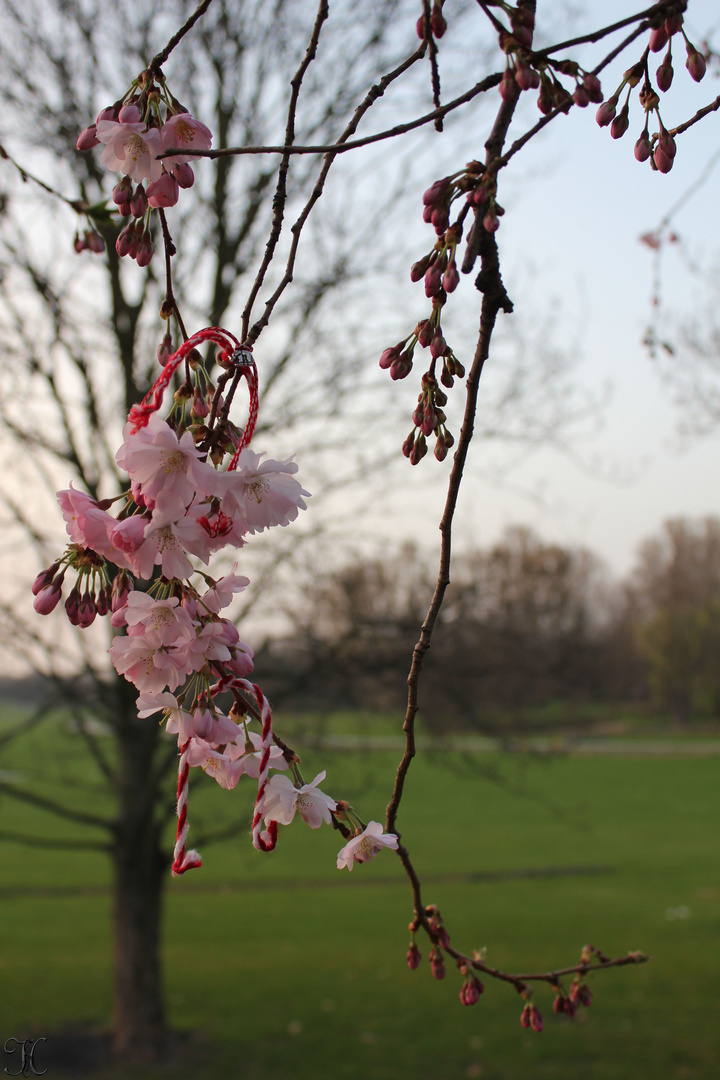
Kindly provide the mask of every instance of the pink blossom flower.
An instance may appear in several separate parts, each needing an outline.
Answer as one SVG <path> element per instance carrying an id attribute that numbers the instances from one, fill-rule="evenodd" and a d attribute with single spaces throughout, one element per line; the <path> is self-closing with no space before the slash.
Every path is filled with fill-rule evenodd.
<path id="1" fill-rule="evenodd" d="M 226 747 L 226 752 L 230 760 L 237 763 L 239 769 L 238 776 L 244 774 L 253 779 L 258 779 L 263 753 L 261 736 L 255 732 L 241 731 L 238 735 L 234 743 Z M 273 744 L 270 749 L 269 758 L 270 766 L 275 769 L 287 769 L 289 765 L 282 750 Z"/>
<path id="2" fill-rule="evenodd" d="M 208 775 L 213 777 L 222 789 L 232 790 L 236 786 L 243 771 L 239 761 L 231 761 L 227 754 L 219 751 L 210 746 L 206 741 L 200 738 L 193 738 L 188 753 L 188 764 L 192 767 L 200 766 Z"/>
<path id="3" fill-rule="evenodd" d="M 307 509 L 302 496 L 309 496 L 292 474 L 297 472 L 298 465 L 290 458 L 283 461 L 268 460 L 261 461 L 262 455 L 246 447 L 241 453 L 236 471 L 218 474 L 216 492 L 221 498 L 221 507 L 224 513 L 241 519 L 247 527 L 245 531 L 254 532 L 276 525 L 284 526 L 297 517 L 299 509 Z"/>
<path id="4" fill-rule="evenodd" d="M 162 164 L 156 156 L 164 151 L 160 132 L 155 128 L 146 129 L 143 123 L 121 123 L 110 120 L 101 120 L 97 123 L 96 132 L 98 140 L 105 145 L 101 155 L 101 163 L 111 171 L 120 172 L 137 182 L 147 179 L 154 181 L 162 175 Z"/>
<path id="5" fill-rule="evenodd" d="M 319 828 L 323 821 L 328 824 L 332 821 L 331 815 L 336 807 L 336 801 L 319 790 L 317 786 L 325 777 L 326 773 L 322 770 L 311 783 L 296 787 L 288 776 L 274 774 L 269 781 L 263 797 L 261 810 L 266 825 L 273 820 L 284 825 L 290 824 L 297 810 L 303 819 L 313 829 Z"/>
<path id="6" fill-rule="evenodd" d="M 164 171 L 161 176 L 149 184 L 146 192 L 148 205 L 153 208 L 167 208 L 175 205 L 179 198 L 179 184 L 174 175 Z"/>
<path id="7" fill-rule="evenodd" d="M 68 534 L 73 542 L 94 551 L 103 558 L 107 559 L 122 569 L 130 569 L 130 564 L 127 558 L 111 539 L 111 534 L 117 525 L 116 519 L 105 511 L 88 495 L 81 491 L 75 489 L 71 483 L 69 488 L 57 492 L 57 499 L 62 511 Z"/>
<path id="8" fill-rule="evenodd" d="M 202 608 L 211 613 L 218 614 L 220 610 L 228 606 L 232 601 L 234 594 L 244 590 L 249 584 L 249 578 L 235 574 L 234 570 L 221 578 L 201 596 L 200 601 Z"/>
<path id="9" fill-rule="evenodd" d="M 162 691 L 167 687 L 175 689 L 185 674 L 185 666 L 180 655 L 168 652 L 163 646 L 158 635 L 153 633 L 143 635 L 115 637 L 109 651 L 113 666 L 141 691 L 152 693 Z"/>
<path id="10" fill-rule="evenodd" d="M 217 474 L 212 466 L 201 460 L 203 456 L 196 448 L 190 432 L 186 432 L 179 438 L 166 421 L 154 413 L 145 427 L 133 434 L 131 424 L 126 425 L 123 435 L 123 444 L 116 454 L 117 464 L 128 473 L 134 485 L 140 485 L 140 490 L 146 499 L 154 500 L 161 492 L 177 494 L 188 505 L 196 495 L 203 497 L 214 493 Z"/>
<path id="11" fill-rule="evenodd" d="M 170 579 L 190 577 L 194 569 L 187 556 L 188 551 L 208 563 L 209 555 L 206 535 L 193 514 L 186 514 L 182 499 L 171 493 L 161 492 L 156 501 L 151 518 L 145 529 L 145 540 L 133 557 L 133 562 L 137 575 L 145 579 L 150 579 L 154 565 L 160 565 L 164 576 Z"/>
<path id="12" fill-rule="evenodd" d="M 226 661 L 231 659 L 231 654 L 224 640 L 225 634 L 225 628 L 219 623 L 206 623 L 200 632 L 195 635 L 187 644 L 187 662 L 191 671 L 200 671 L 209 662 L 215 660 Z"/>
<path id="13" fill-rule="evenodd" d="M 187 611 L 180 605 L 176 595 L 158 601 L 144 592 L 134 591 L 128 597 L 125 609 L 125 618 L 128 631 L 131 636 L 152 631 L 157 634 L 162 645 L 167 647 L 187 642 L 195 636 L 195 627 Z"/>
<path id="14" fill-rule="evenodd" d="M 138 696 L 137 703 L 138 714 L 139 718 L 145 718 L 162 709 L 166 720 L 166 730 L 171 733 L 178 732 L 178 745 L 181 746 L 196 733 L 194 729 L 194 716 L 182 709 L 174 695 L 166 691 L 161 693 L 142 693 Z"/>
<path id="15" fill-rule="evenodd" d="M 396 835 L 383 833 L 381 823 L 370 821 L 361 835 L 353 838 L 342 848 L 337 857 L 337 869 L 347 867 L 351 872 L 354 862 L 365 862 L 375 857 L 377 853 L 385 847 L 397 850 L 398 840 Z"/>
<path id="16" fill-rule="evenodd" d="M 209 150 L 212 143 L 212 133 L 204 124 L 197 120 L 188 113 L 179 113 L 167 120 L 160 131 L 164 150 L 179 149 Z M 188 161 L 187 155 L 179 155 L 171 159 L 171 163 L 175 165 L 182 164 Z"/>

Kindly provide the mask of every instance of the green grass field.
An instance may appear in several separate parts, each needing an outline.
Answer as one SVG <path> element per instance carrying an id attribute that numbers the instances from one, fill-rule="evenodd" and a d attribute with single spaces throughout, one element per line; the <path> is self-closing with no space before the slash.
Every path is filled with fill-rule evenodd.
<path id="1" fill-rule="evenodd" d="M 490 982 L 479 1004 L 467 1009 L 458 1002 L 459 979 L 452 968 L 443 983 L 432 979 L 426 961 L 413 973 L 405 965 L 411 897 L 398 860 L 389 851 L 349 874 L 334 868 L 340 838 L 328 828 L 313 833 L 299 821 L 283 830 L 274 854 L 255 853 L 247 837 L 203 850 L 204 868 L 168 884 L 165 937 L 167 994 L 171 1023 L 191 1034 L 183 1054 L 166 1070 L 107 1070 L 92 1077 L 247 1078 L 251 1080 L 392 1080 L 409 1076 L 422 1080 L 481 1077 L 485 1080 L 717 1080 L 720 1058 L 720 810 L 718 757 L 567 757 L 445 753 L 427 754 L 413 765 L 399 825 L 425 884 L 425 900 L 439 905 L 454 941 L 465 950 L 486 946 L 488 962 L 516 972 L 573 964 L 587 941 L 616 957 L 636 948 L 653 955 L 650 964 L 605 973 L 594 981 L 595 1004 L 572 1023 L 551 1013 L 551 994 L 537 991 L 547 1028 L 540 1036 L 524 1031 L 518 1021 L 522 1003 L 512 989 Z M 1 1042 L 14 1035 L 48 1036 L 72 1026 L 108 1027 L 111 1007 L 108 865 L 100 854 L 30 850 L 5 842 L 0 887 Z M 306 779 L 327 767 L 326 791 L 354 802 L 365 819 L 382 819 L 398 755 L 390 752 L 316 751 L 303 754 Z M 49 728 L 3 754 L 0 767 L 32 779 L 33 771 L 53 769 L 57 786 L 70 779 L 80 806 L 108 805 L 87 769 L 83 773 L 67 740 Z M 191 826 L 249 814 L 251 791 L 222 792 L 207 780 L 191 803 Z M 4 797 L 0 802 L 0 828 L 70 834 L 73 829 Z"/>

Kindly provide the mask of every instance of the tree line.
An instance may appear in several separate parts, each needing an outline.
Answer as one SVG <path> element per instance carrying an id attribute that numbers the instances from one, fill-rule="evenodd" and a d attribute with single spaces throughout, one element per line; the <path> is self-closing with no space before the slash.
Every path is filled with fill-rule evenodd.
<path id="1" fill-rule="evenodd" d="M 426 665 L 423 707 L 426 724 L 439 729 L 449 724 L 495 728 L 552 703 L 561 703 L 570 719 L 574 707 L 588 704 L 626 705 L 670 715 L 679 726 L 695 719 L 720 718 L 720 670 L 716 660 L 720 646 L 720 518 L 695 519 L 677 518 L 665 521 L 659 533 L 640 544 L 633 569 L 622 579 L 613 578 L 600 558 L 588 549 L 544 541 L 528 527 L 510 527 L 494 545 L 456 556 L 448 596 Z M 343 708 L 402 709 L 405 672 L 434 582 L 423 550 L 409 543 L 381 557 L 358 557 L 324 573 L 314 567 L 287 612 L 294 628 L 288 636 L 270 638 L 256 656 L 256 673 L 276 699 L 294 710 Z"/>

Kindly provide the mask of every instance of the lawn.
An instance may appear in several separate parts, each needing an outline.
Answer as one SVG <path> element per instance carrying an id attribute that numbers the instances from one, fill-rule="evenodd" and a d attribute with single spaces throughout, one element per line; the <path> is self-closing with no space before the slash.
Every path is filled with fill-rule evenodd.
<path id="1" fill-rule="evenodd" d="M 515 972 L 572 964 L 588 941 L 615 957 L 639 948 L 654 957 L 649 964 L 604 973 L 593 981 L 594 1005 L 573 1023 L 552 1014 L 550 993 L 537 991 L 547 1028 L 540 1036 L 523 1030 L 518 1022 L 522 1002 L 511 988 L 490 982 L 478 1005 L 468 1008 L 458 1003 L 459 977 L 451 967 L 443 983 L 431 978 L 426 959 L 415 973 L 405 967 L 411 896 L 398 861 L 389 851 L 349 874 L 333 868 L 340 838 L 328 828 L 313 833 L 299 822 L 283 830 L 276 851 L 268 856 L 254 852 L 247 837 L 203 850 L 204 867 L 168 884 L 165 937 L 167 995 L 171 1022 L 189 1034 L 183 1053 L 167 1071 L 109 1070 L 91 1076 L 120 1078 L 237 1076 L 254 1080 L 392 1080 L 396 1078 L 522 1080 L 716 1080 L 720 1052 L 720 987 L 717 974 L 720 939 L 720 813 L 718 757 L 573 757 L 437 752 L 423 755 L 413 766 L 399 825 L 425 885 L 425 900 L 438 903 L 454 941 L 465 950 L 486 946 L 488 962 Z M 49 1038 L 74 1024 L 100 1029 L 109 1024 L 111 1005 L 108 868 L 101 854 L 29 850 L 4 843 L 0 891 L 1 1039 L 32 1032 Z M 398 755 L 388 751 L 315 750 L 304 752 L 306 780 L 327 767 L 326 791 L 352 801 L 365 818 L 381 820 Z M 3 756 L 0 766 L 32 778 L 33 770 L 53 767 L 57 781 L 70 779 L 83 806 L 104 800 L 89 775 L 79 775 L 72 751 L 52 728 Z M 249 813 L 249 791 L 222 792 L 207 780 L 192 797 L 191 824 Z M 65 828 L 5 798 L 0 803 L 0 829 Z"/>

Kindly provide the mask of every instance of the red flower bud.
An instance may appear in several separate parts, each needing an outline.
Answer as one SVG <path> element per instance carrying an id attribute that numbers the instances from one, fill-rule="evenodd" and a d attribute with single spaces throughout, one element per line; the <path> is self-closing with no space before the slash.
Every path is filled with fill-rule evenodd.
<path id="1" fill-rule="evenodd" d="M 616 98 L 611 98 L 599 106 L 596 115 L 596 121 L 599 126 L 604 127 L 609 125 L 615 117 L 617 102 Z"/>
<path id="2" fill-rule="evenodd" d="M 407 963 L 410 970 L 414 970 L 418 968 L 421 960 L 421 955 L 418 946 L 413 942 L 409 947 L 407 955 Z"/>
<path id="3" fill-rule="evenodd" d="M 629 125 L 629 110 L 627 104 L 618 116 L 612 121 L 611 128 L 611 138 L 616 139 L 620 138 L 627 132 Z"/>
<path id="4" fill-rule="evenodd" d="M 447 23 L 438 4 L 436 2 L 433 6 L 431 17 L 431 29 L 434 36 L 438 39 L 442 37 L 447 29 Z"/>
<path id="5" fill-rule="evenodd" d="M 542 1015 L 537 1007 L 533 1003 L 530 1007 L 530 1026 L 535 1033 L 540 1033 L 544 1027 L 544 1023 Z"/>
<path id="6" fill-rule="evenodd" d="M 450 261 L 446 270 L 442 277 L 442 285 L 446 292 L 449 293 L 454 291 L 459 283 L 459 274 L 454 259 Z"/>
<path id="7" fill-rule="evenodd" d="M 683 24 L 683 14 L 669 16 L 665 21 L 666 32 L 671 36 L 680 31 Z"/>
<path id="8" fill-rule="evenodd" d="M 598 104 L 602 102 L 603 98 L 601 84 L 597 76 L 587 72 L 583 78 L 583 85 L 588 94 L 589 100 L 594 103 Z"/>
<path id="9" fill-rule="evenodd" d="M 526 1004 L 522 1011 L 520 1020 L 522 1027 L 526 1029 L 530 1027 L 530 1012 L 531 1006 L 528 1004 Z"/>
<path id="10" fill-rule="evenodd" d="M 99 140 L 96 134 L 96 125 L 94 124 L 82 130 L 79 135 L 76 144 L 76 149 L 80 151 L 86 151 L 99 144 Z"/>
<path id="11" fill-rule="evenodd" d="M 436 263 L 428 268 L 424 276 L 425 288 L 425 295 L 429 298 L 439 294 L 442 287 L 442 274 L 439 267 Z"/>
<path id="12" fill-rule="evenodd" d="M 674 73 L 671 61 L 670 53 L 668 51 L 662 63 L 658 68 L 656 72 L 656 79 L 658 87 L 662 93 L 667 92 L 672 83 Z"/>
<path id="13" fill-rule="evenodd" d="M 189 163 L 181 163 L 173 166 L 173 174 L 180 187 L 187 190 L 193 186 L 195 178 L 193 170 Z"/>
<path id="14" fill-rule="evenodd" d="M 146 213 L 148 206 L 148 201 L 144 186 L 139 183 L 130 201 L 130 206 L 132 215 L 137 218 L 141 217 Z"/>
<path id="15" fill-rule="evenodd" d="M 102 236 L 96 230 L 89 230 L 84 233 L 85 239 L 85 244 L 90 251 L 96 254 L 102 254 L 105 250 L 106 245 Z"/>
<path id="16" fill-rule="evenodd" d="M 579 84 L 576 88 L 573 97 L 576 105 L 582 108 L 587 107 L 590 101 L 588 93 L 585 87 Z"/>
<path id="17" fill-rule="evenodd" d="M 506 68 L 499 86 L 500 96 L 504 102 L 508 102 L 514 99 L 516 92 L 516 82 L 514 73 L 510 68 Z"/>
<path id="18" fill-rule="evenodd" d="M 648 160 L 651 154 L 651 146 L 647 131 L 643 132 L 635 143 L 634 152 L 636 159 L 640 162 L 644 162 Z"/>
<path id="19" fill-rule="evenodd" d="M 658 27 L 652 30 L 649 40 L 649 47 L 652 52 L 658 52 L 662 50 L 668 42 L 669 36 L 665 22 Z"/>
<path id="20" fill-rule="evenodd" d="M 450 191 L 450 178 L 446 177 L 433 183 L 423 194 L 423 205 L 437 205 L 443 201 Z"/>
<path id="21" fill-rule="evenodd" d="M 53 611 L 60 599 L 61 595 L 61 582 L 54 581 L 49 584 L 38 591 L 33 602 L 34 609 L 37 613 L 45 615 Z"/>
<path id="22" fill-rule="evenodd" d="M 494 208 L 492 206 L 485 215 L 483 219 L 483 226 L 486 231 L 490 233 L 493 233 L 497 231 L 499 227 L 499 219 Z"/>
<path id="23" fill-rule="evenodd" d="M 705 75 L 706 71 L 706 60 L 688 41 L 687 46 L 687 54 L 686 67 L 693 80 L 697 82 L 701 81 Z"/>

